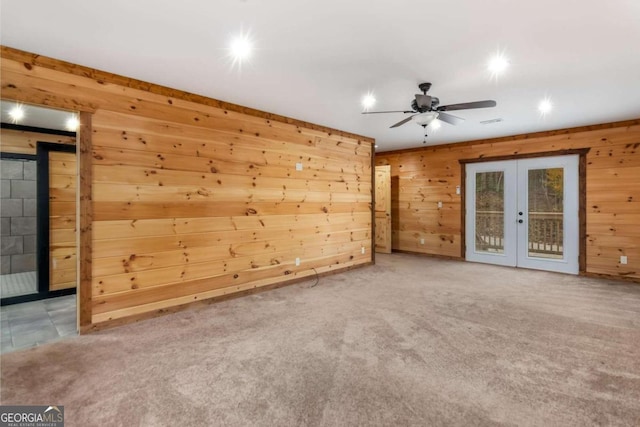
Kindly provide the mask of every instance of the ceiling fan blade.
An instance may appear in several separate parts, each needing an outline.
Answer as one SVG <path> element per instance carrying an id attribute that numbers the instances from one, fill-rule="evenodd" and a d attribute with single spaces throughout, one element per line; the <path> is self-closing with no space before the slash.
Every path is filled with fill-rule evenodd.
<path id="1" fill-rule="evenodd" d="M 395 128 L 400 126 L 410 121 L 415 115 L 415 114 L 413 115 L 408 117 L 395 124 L 389 127 L 391 128 Z"/>
<path id="2" fill-rule="evenodd" d="M 437 111 L 448 111 L 468 109 L 472 109 L 494 107 L 498 104 L 493 100 L 485 100 L 483 101 L 479 101 L 463 103 L 447 105 L 441 106 L 437 108 Z"/>
<path id="3" fill-rule="evenodd" d="M 405 114 L 410 113 L 414 113 L 416 112 L 412 111 L 394 110 L 392 111 L 371 111 L 373 112 L 366 111 L 361 113 L 364 114 L 376 114 L 395 113 L 405 113 Z"/>
<path id="4" fill-rule="evenodd" d="M 431 106 L 432 100 L 431 96 L 430 96 L 423 94 L 416 94 L 415 97 L 417 106 L 420 108 L 430 108 Z"/>
<path id="5" fill-rule="evenodd" d="M 437 119 L 452 125 L 456 125 L 461 123 L 465 120 L 464 119 L 447 113 L 441 112 L 439 112 L 438 115 Z"/>

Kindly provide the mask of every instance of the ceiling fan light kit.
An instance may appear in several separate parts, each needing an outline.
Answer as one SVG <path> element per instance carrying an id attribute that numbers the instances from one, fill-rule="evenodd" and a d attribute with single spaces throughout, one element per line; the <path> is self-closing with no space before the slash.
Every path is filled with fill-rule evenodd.
<path id="1" fill-rule="evenodd" d="M 400 110 L 389 111 L 363 112 L 362 114 L 402 113 L 412 115 L 390 126 L 390 128 L 396 128 L 412 120 L 425 128 L 436 119 L 452 125 L 456 125 L 463 122 L 464 119 L 444 112 L 450 111 L 495 107 L 498 104 L 493 100 L 487 100 L 445 105 L 440 105 L 439 98 L 427 95 L 427 93 L 433 84 L 426 82 L 418 85 L 422 94 L 416 94 L 411 103 L 411 110 L 406 111 Z"/>
<path id="2" fill-rule="evenodd" d="M 436 112 L 425 112 L 427 113 L 422 113 L 415 116 L 413 120 L 418 124 L 422 126 L 426 126 L 436 119 L 437 119 L 439 114 Z"/>

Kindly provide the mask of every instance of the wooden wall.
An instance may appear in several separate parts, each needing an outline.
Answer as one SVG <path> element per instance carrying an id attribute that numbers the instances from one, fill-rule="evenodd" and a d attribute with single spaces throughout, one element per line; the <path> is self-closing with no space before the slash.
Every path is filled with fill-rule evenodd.
<path id="1" fill-rule="evenodd" d="M 4 153 L 14 153 L 36 155 L 36 145 L 38 141 L 72 145 L 76 145 L 75 137 L 54 135 L 43 133 L 19 130 L 4 128 L 0 128 L 0 150 Z"/>
<path id="2" fill-rule="evenodd" d="M 586 273 L 640 280 L 640 120 L 628 122 L 488 140 L 376 154 L 376 165 L 391 165 L 392 183 L 393 249 L 398 250 L 458 258 L 462 257 L 461 226 L 461 196 L 456 194 L 456 186 L 462 186 L 460 159 L 503 156 L 556 151 L 569 149 L 590 148 L 587 158 L 586 197 Z M 628 265 L 619 264 L 621 254 L 628 257 Z M 439 210 L 437 202 L 443 201 L 443 207 Z M 420 244 L 420 239 L 425 239 L 425 245 Z"/>
<path id="3" fill-rule="evenodd" d="M 85 331 L 96 325 L 158 312 L 181 304 L 372 263 L 372 140 L 306 123 L 26 53 L 2 47 L 2 98 L 87 112 L 82 127 L 93 131 L 90 139 L 82 140 L 80 168 L 91 181 L 81 185 L 81 237 L 92 236 L 81 248 L 81 329 Z"/>
<path id="4" fill-rule="evenodd" d="M 77 203 L 77 172 L 76 153 L 49 151 L 49 223 L 50 229 L 49 233 L 50 239 L 49 243 L 50 253 L 49 263 L 50 273 L 50 280 L 49 289 L 52 291 L 77 287 L 77 237 L 76 233 L 77 227 L 76 215 Z"/>

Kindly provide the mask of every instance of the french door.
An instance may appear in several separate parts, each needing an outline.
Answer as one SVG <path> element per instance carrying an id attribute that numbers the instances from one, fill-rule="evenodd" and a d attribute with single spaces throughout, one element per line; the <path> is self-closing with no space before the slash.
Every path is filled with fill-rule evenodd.
<path id="1" fill-rule="evenodd" d="M 579 231 L 578 210 L 579 204 L 578 155 L 562 156 L 466 164 L 465 202 L 466 206 L 466 259 L 472 261 L 576 274 L 579 269 Z"/>

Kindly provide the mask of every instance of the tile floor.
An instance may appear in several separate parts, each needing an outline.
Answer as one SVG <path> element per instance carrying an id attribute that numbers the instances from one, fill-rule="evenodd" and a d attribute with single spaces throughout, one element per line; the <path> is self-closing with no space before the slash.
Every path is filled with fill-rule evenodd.
<path id="1" fill-rule="evenodd" d="M 5 353 L 16 350 L 32 347 L 63 338 L 77 335 L 76 316 L 76 295 L 60 297 L 25 303 L 0 307 L 0 326 L 1 332 L 0 353 Z"/>

